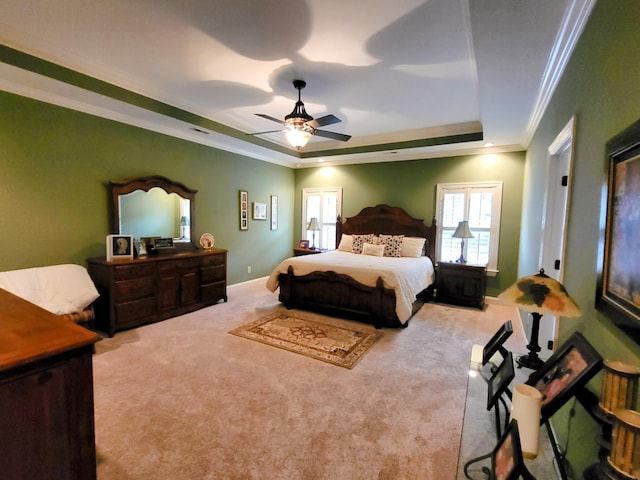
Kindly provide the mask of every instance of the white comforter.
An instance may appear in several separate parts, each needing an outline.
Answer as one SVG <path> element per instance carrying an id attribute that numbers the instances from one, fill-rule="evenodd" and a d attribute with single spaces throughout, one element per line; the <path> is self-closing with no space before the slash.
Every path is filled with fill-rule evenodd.
<path id="1" fill-rule="evenodd" d="M 368 286 L 375 286 L 377 280 L 380 276 L 384 283 L 384 287 L 395 291 L 396 299 L 396 313 L 401 323 L 408 321 L 412 313 L 412 306 L 417 294 L 433 283 L 435 277 L 433 264 L 428 257 L 413 258 L 407 257 L 381 257 L 357 254 L 337 250 L 319 254 L 288 258 L 281 262 L 273 271 L 267 281 L 267 288 L 274 293 L 278 286 L 278 277 L 280 273 L 286 273 L 289 266 L 293 266 L 295 275 L 300 276 L 308 274 L 314 271 L 332 271 L 348 275 L 357 281 Z"/>

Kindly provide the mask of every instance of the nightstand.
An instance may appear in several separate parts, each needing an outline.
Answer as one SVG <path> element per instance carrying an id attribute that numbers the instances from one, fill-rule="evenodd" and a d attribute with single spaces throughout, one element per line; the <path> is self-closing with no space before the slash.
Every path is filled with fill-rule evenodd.
<path id="1" fill-rule="evenodd" d="M 456 305 L 474 307 L 484 309 L 484 300 L 486 289 L 486 267 L 461 263 L 457 263 L 439 262 L 436 267 L 437 273 L 436 290 L 436 294 L 435 298 L 437 302 L 449 303 Z"/>
<path id="2" fill-rule="evenodd" d="M 327 250 L 313 249 L 307 248 L 295 247 L 294 250 L 294 256 L 301 256 L 305 255 L 318 254 L 323 252 Z"/>

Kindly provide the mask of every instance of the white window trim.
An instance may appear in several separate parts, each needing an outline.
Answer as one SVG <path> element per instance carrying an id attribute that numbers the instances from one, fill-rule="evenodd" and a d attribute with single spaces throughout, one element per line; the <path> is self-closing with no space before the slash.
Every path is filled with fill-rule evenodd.
<path id="1" fill-rule="evenodd" d="M 336 196 L 336 215 L 338 216 L 342 214 L 342 187 L 320 187 L 318 188 L 303 188 L 302 193 L 302 213 L 301 238 L 307 238 L 307 196 L 320 193 L 334 193 Z M 337 250 L 337 241 L 335 247 Z M 321 222 L 321 218 L 317 220 Z"/>
<path id="2" fill-rule="evenodd" d="M 447 183 L 438 183 L 436 189 L 437 221 L 439 226 L 443 226 L 443 206 L 444 194 L 452 190 L 456 191 L 473 189 L 494 189 L 492 208 L 492 225 L 491 230 L 495 237 L 495 241 L 491 242 L 489 254 L 489 263 L 487 266 L 487 275 L 494 276 L 499 272 L 498 267 L 499 240 L 501 217 L 501 208 L 503 185 L 503 181 L 494 181 L 492 182 L 469 182 Z M 441 234 L 437 234 L 436 245 L 437 258 L 439 258 L 441 249 Z"/>

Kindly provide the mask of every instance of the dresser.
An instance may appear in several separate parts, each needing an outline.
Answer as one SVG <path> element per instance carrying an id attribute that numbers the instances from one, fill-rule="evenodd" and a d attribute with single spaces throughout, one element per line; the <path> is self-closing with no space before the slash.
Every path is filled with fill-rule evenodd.
<path id="1" fill-rule="evenodd" d="M 0 288 L 0 444 L 0 476 L 6 480 L 89 480 L 96 479 L 96 450 L 95 446 L 92 353 L 93 344 L 101 338 L 97 334 L 47 311 Z"/>
<path id="2" fill-rule="evenodd" d="M 176 316 L 227 300 L 226 287 L 227 251 L 223 249 L 214 248 L 207 250 L 197 250 L 181 253 L 160 255 L 130 260 L 108 261 L 103 257 L 87 259 L 89 273 L 100 294 L 99 298 L 94 304 L 96 329 L 111 336 L 117 331 L 130 328 Z"/>

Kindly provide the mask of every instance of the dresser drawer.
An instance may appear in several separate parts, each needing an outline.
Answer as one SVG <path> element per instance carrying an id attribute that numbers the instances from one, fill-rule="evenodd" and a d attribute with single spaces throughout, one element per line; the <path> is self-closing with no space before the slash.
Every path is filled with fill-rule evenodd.
<path id="1" fill-rule="evenodd" d="M 116 314 L 116 323 L 119 325 L 124 325 L 133 322 L 140 323 L 140 321 L 154 314 L 156 310 L 156 301 L 155 297 L 151 297 L 144 299 L 121 303 L 117 303 L 115 306 Z"/>
<path id="2" fill-rule="evenodd" d="M 226 299 L 226 286 L 224 282 L 219 282 L 202 286 L 200 290 L 201 296 L 201 301 L 210 301 L 215 300 Z"/>
<path id="3" fill-rule="evenodd" d="M 130 280 L 115 282 L 113 292 L 115 302 L 121 302 L 148 297 L 155 295 L 155 283 L 153 278 L 149 277 L 143 277 Z"/>
<path id="4" fill-rule="evenodd" d="M 123 280 L 127 280 L 136 278 L 154 276 L 155 266 L 152 264 L 134 264 L 132 265 L 122 265 L 114 267 L 114 278 L 116 281 Z"/>
<path id="5" fill-rule="evenodd" d="M 210 255 L 202 256 L 201 263 L 202 268 L 210 267 L 215 266 L 224 266 L 226 262 L 225 261 L 225 254 L 214 254 Z"/>
<path id="6" fill-rule="evenodd" d="M 187 258 L 183 259 L 164 262 L 158 264 L 158 273 L 162 275 L 173 274 L 180 271 L 191 270 L 197 269 L 200 263 L 198 258 Z"/>
<path id="7" fill-rule="evenodd" d="M 224 280 L 226 275 L 226 268 L 223 264 L 219 266 L 212 267 L 206 268 L 201 268 L 200 273 L 201 283 L 205 284 Z"/>

